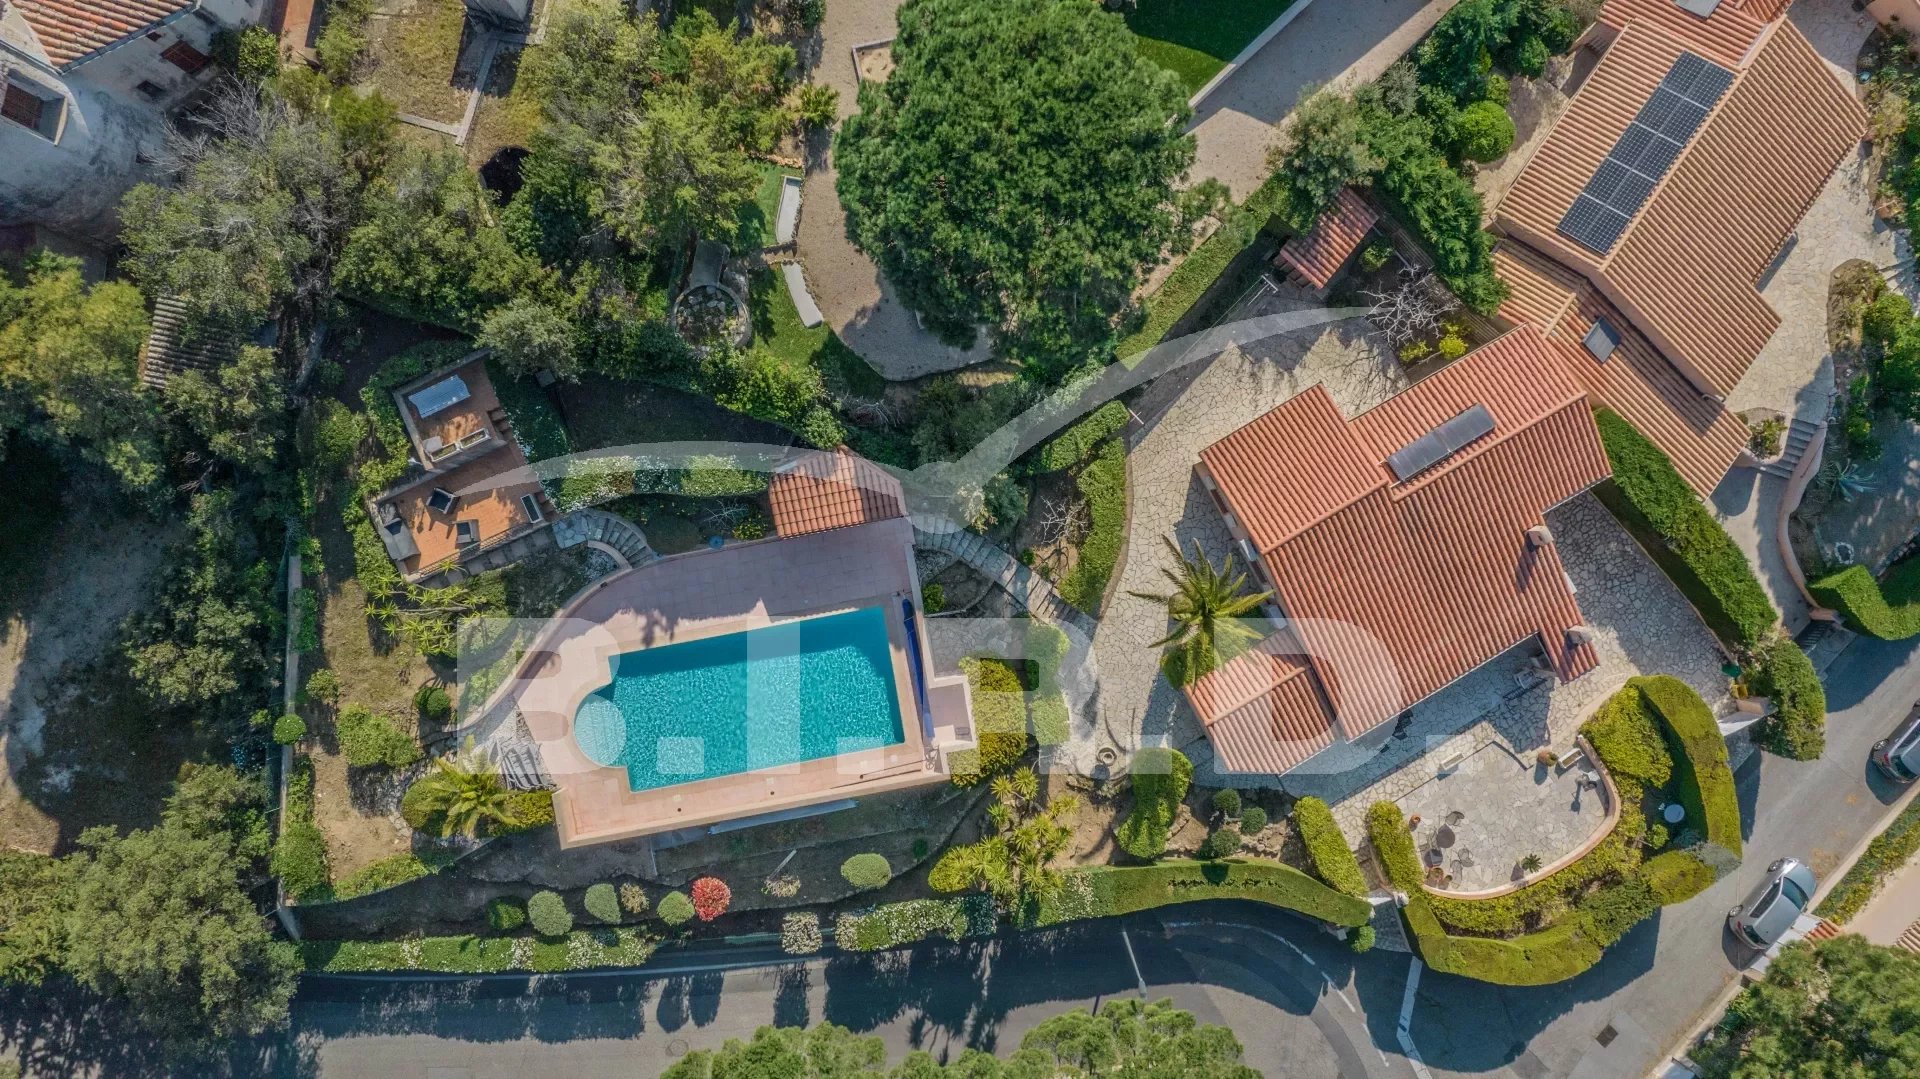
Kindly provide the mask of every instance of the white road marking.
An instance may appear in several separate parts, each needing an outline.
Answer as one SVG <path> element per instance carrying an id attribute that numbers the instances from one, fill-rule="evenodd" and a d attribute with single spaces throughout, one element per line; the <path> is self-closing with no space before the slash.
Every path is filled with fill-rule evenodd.
<path id="1" fill-rule="evenodd" d="M 1338 996 L 1348 1006 L 1351 1011 L 1358 1012 L 1357 1008 L 1354 1004 L 1329 976 L 1324 974 L 1322 976 L 1328 990 Z"/>
<path id="2" fill-rule="evenodd" d="M 1426 1067 L 1411 1037 L 1410 1026 L 1417 988 L 1423 966 L 1421 959 L 1413 958 L 1411 963 L 1396 1034 L 1403 1051 L 1419 1079 L 1432 1079 L 1431 1073 Z"/>
<path id="3" fill-rule="evenodd" d="M 1147 987 L 1128 934 L 1123 927 L 1121 934 L 1126 950 L 1135 973 L 1142 999 L 1146 999 L 1148 995 Z"/>

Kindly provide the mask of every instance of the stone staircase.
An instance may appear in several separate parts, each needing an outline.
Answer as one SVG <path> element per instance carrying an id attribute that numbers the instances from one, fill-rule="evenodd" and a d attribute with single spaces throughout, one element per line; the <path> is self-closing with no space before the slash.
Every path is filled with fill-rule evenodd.
<path id="1" fill-rule="evenodd" d="M 1039 617 L 1059 625 L 1072 625 L 1090 638 L 1096 623 L 1094 619 L 1061 599 L 1047 580 L 989 541 L 948 521 L 935 522 L 935 531 L 924 531 L 917 521 L 914 527 L 916 547 L 948 552 L 997 584 Z"/>
<path id="2" fill-rule="evenodd" d="M 555 546 L 555 538 L 548 529 L 537 529 L 497 545 L 489 547 L 462 559 L 457 568 L 459 575 L 469 577 L 491 570 L 502 569 L 515 564 L 538 552 Z"/>
<path id="3" fill-rule="evenodd" d="M 1784 452 L 1779 459 L 1760 466 L 1763 473 L 1788 479 L 1807 452 L 1814 439 L 1822 433 L 1823 425 L 1799 418 L 1793 418 L 1786 433 Z"/>
<path id="4" fill-rule="evenodd" d="M 590 541 L 603 544 L 615 551 L 632 567 L 655 561 L 659 556 L 650 546 L 643 532 L 632 522 L 602 510 L 583 508 L 556 520 L 552 529 L 557 546 L 565 549 Z"/>

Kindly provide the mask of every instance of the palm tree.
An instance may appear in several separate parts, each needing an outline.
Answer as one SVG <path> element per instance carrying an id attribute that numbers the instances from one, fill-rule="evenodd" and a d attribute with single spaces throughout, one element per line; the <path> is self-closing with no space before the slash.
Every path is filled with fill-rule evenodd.
<path id="1" fill-rule="evenodd" d="M 1195 558 L 1189 559 L 1171 539 L 1162 539 L 1179 564 L 1179 570 L 1162 569 L 1176 590 L 1167 596 L 1133 591 L 1135 597 L 1165 604 L 1177 627 L 1153 647 L 1173 646 L 1165 665 L 1170 681 L 1183 687 L 1218 666 L 1224 652 L 1237 652 L 1239 647 L 1261 636 L 1242 619 L 1273 595 L 1270 591 L 1243 595 L 1247 580 L 1245 573 L 1236 574 L 1233 556 L 1229 554 L 1223 568 L 1218 569 L 1197 549 Z"/>
<path id="2" fill-rule="evenodd" d="M 472 752 L 470 743 L 468 751 L 454 760 L 436 758 L 433 762 L 435 769 L 417 782 L 426 789 L 425 799 L 439 812 L 441 819 L 440 834 L 448 837 L 457 832 L 471 838 L 476 836 L 481 824 L 488 821 L 511 828 L 519 823 L 510 812 L 513 795 L 505 786 L 490 759 Z"/>

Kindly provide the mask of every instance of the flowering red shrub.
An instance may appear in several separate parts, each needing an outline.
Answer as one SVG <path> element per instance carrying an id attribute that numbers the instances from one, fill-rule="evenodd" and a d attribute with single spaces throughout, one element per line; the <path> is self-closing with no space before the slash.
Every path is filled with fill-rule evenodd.
<path id="1" fill-rule="evenodd" d="M 703 877 L 693 882 L 690 891 L 696 915 L 701 921 L 710 921 L 727 911 L 730 905 L 731 893 L 727 885 L 717 877 Z"/>

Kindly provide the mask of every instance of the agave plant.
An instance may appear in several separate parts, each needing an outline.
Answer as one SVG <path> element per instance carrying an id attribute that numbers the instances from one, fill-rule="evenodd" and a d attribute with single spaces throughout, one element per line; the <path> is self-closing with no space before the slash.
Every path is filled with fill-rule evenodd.
<path id="1" fill-rule="evenodd" d="M 1163 542 L 1178 562 L 1179 570 L 1162 569 L 1176 590 L 1166 595 L 1132 592 L 1135 597 L 1165 604 L 1177 628 L 1153 645 L 1157 647 L 1173 646 L 1167 662 L 1168 676 L 1177 685 L 1185 685 L 1217 667 L 1224 654 L 1227 658 L 1261 635 L 1243 619 L 1273 595 L 1269 590 L 1246 595 L 1246 574 L 1235 572 L 1234 558 L 1229 554 L 1223 568 L 1216 568 L 1203 552 L 1190 559 L 1172 540 L 1163 537 Z"/>
<path id="2" fill-rule="evenodd" d="M 441 834 L 447 836 L 459 833 L 470 838 L 476 836 L 483 821 L 511 827 L 519 823 L 510 812 L 513 794 L 504 784 L 490 758 L 473 752 L 470 742 L 465 752 L 455 759 L 435 758 L 435 770 L 417 781 L 425 789 L 427 802 L 439 812 L 442 821 Z"/>

